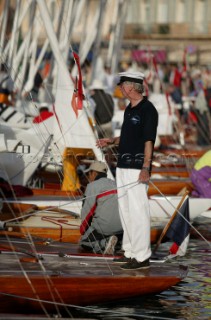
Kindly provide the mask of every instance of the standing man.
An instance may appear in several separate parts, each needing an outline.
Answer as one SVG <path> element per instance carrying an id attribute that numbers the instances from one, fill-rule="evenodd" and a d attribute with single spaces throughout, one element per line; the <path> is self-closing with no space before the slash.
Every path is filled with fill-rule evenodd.
<path id="1" fill-rule="evenodd" d="M 83 204 L 81 215 L 82 222 L 80 228 L 81 235 L 80 245 L 85 249 L 91 250 L 95 253 L 114 254 L 117 242 L 121 243 L 123 231 L 119 215 L 116 186 L 115 182 L 107 177 L 107 168 L 105 162 L 96 161 L 91 164 L 88 170 L 89 175 L 88 175 L 90 183 L 87 186 L 85 194 L 86 198 Z"/>
<path id="2" fill-rule="evenodd" d="M 124 256 L 115 262 L 124 263 L 120 268 L 129 270 L 145 268 L 149 268 L 149 259 L 151 255 L 150 236 L 150 218 L 149 203 L 147 194 L 150 175 L 154 144 L 156 137 L 158 121 L 158 114 L 154 105 L 143 96 L 144 88 L 143 84 L 144 74 L 140 72 L 124 72 L 119 74 L 120 79 L 118 84 L 124 97 L 131 101 L 125 110 L 123 123 L 120 136 L 113 139 L 101 139 L 97 141 L 97 147 L 103 147 L 112 144 L 119 145 L 118 154 L 118 159 L 116 172 L 116 176 L 118 192 L 118 202 L 120 214 L 124 232 L 122 249 L 124 250 Z"/>

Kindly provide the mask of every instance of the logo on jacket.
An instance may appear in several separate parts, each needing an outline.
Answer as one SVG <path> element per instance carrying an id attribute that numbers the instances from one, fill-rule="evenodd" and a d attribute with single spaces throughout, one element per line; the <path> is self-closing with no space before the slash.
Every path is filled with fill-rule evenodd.
<path id="1" fill-rule="evenodd" d="M 134 115 L 136 116 L 134 116 L 129 120 L 135 125 L 140 124 L 140 117 L 138 115 Z"/>

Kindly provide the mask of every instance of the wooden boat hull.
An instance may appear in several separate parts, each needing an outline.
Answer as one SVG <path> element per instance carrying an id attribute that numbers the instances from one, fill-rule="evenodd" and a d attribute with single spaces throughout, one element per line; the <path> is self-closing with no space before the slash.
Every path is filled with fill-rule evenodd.
<path id="1" fill-rule="evenodd" d="M 151 179 L 150 182 L 148 194 L 149 196 L 156 195 L 160 195 L 161 193 L 165 195 L 177 195 L 181 190 L 185 188 L 186 189 L 189 191 L 191 191 L 193 190 L 193 186 L 190 180 L 189 179 L 179 180 L 181 179 L 176 180 L 178 179 L 163 179 L 155 180 Z"/>
<path id="2" fill-rule="evenodd" d="M 70 305 L 88 305 L 117 300 L 142 295 L 159 293 L 178 283 L 181 279 L 178 277 L 166 277 L 162 281 L 159 276 L 155 276 L 150 279 L 153 284 L 153 289 L 149 282 L 149 277 L 144 276 L 142 272 L 140 278 L 137 274 L 134 278 L 124 276 L 124 282 L 122 277 L 108 276 L 104 277 L 92 277 L 88 278 L 84 276 L 76 277 L 71 277 L 67 276 L 62 278 L 54 276 L 50 280 L 50 287 L 52 291 L 58 291 L 60 298 L 56 298 L 56 302 Z M 55 308 L 53 299 L 49 299 L 50 293 L 46 281 L 46 277 L 36 276 L 30 277 L 31 285 L 33 286 L 33 290 L 24 277 L 13 277 L 11 276 L 5 279 L 0 278 L 0 282 L 1 290 L 5 293 L 25 297 L 16 299 L 6 297 L 6 299 L 1 299 L 1 305 L 0 309 L 2 313 L 9 310 L 12 308 L 17 310 L 19 308 L 27 310 L 42 310 L 41 303 L 28 300 L 37 298 L 33 291 L 37 292 L 40 300 L 49 302 L 49 304 L 43 303 L 45 307 L 49 311 Z M 14 283 L 8 286 L 8 282 Z M 17 288 L 21 288 L 21 292 Z"/>
<path id="3" fill-rule="evenodd" d="M 159 191 L 165 194 L 169 194 L 174 195 L 178 193 L 181 189 L 186 187 L 187 189 L 191 191 L 193 190 L 193 186 L 190 180 L 191 179 L 173 179 L 166 178 L 162 179 L 156 179 L 152 180 L 153 184 L 157 187 L 156 189 L 151 183 L 149 186 L 148 194 L 149 196 L 157 194 L 159 194 Z M 53 189 L 32 189 L 33 195 L 37 197 L 46 197 L 48 196 L 61 197 L 61 200 L 63 200 L 62 197 L 68 199 L 69 197 L 69 202 L 74 197 L 81 196 L 75 192 L 75 196 L 73 193 L 66 191 L 59 190 Z M 33 196 L 26 196 L 22 199 L 28 199 L 28 200 L 33 198 Z M 157 190 L 158 187 L 159 190 Z"/>
<path id="4" fill-rule="evenodd" d="M 3 234 L 7 234 L 8 236 L 21 235 L 21 234 L 26 236 L 30 234 L 35 237 L 39 237 L 45 239 L 51 238 L 50 239 L 62 242 L 78 243 L 81 237 L 80 230 L 81 219 L 73 215 L 65 210 L 41 210 L 43 211 L 36 210 L 30 211 L 31 215 L 25 214 L 25 210 L 22 215 L 21 212 L 18 212 L 16 221 L 6 222 L 11 219 L 13 220 L 16 216 L 13 210 L 8 212 L 9 207 L 2 211 L 1 221 L 5 223 L 4 231 L 0 231 L 0 235 Z M 158 239 L 162 231 L 162 226 L 153 224 L 151 230 L 151 243 L 155 243 Z M 26 204 L 25 206 L 31 210 L 31 206 Z M 21 207 L 17 204 L 15 205 L 19 208 Z M 14 207 L 12 203 L 10 207 Z"/>
<path id="5" fill-rule="evenodd" d="M 88 257 L 69 259 L 56 256 L 46 256 L 42 262 L 43 269 L 38 262 L 23 262 L 24 258 L 19 257 L 20 266 L 16 258 L 3 252 L 0 258 L 0 268 L 1 272 L 0 277 L 1 299 L 0 312 L 29 312 L 41 312 L 44 308 L 50 312 L 54 312 L 57 308 L 64 311 L 67 306 L 78 305 L 86 305 L 102 303 L 143 295 L 151 294 L 155 294 L 165 290 L 181 281 L 187 274 L 187 269 L 170 265 L 161 266 L 156 264 L 151 265 L 148 269 L 129 271 L 123 271 L 119 265 L 105 259 L 92 258 Z M 23 276 L 22 270 L 27 274 L 27 278 Z"/>
<path id="6" fill-rule="evenodd" d="M 35 210 L 29 214 L 25 214 L 25 212 L 22 214 L 19 212 L 17 216 L 13 212 L 3 211 L 2 214 L 1 221 L 5 223 L 4 229 L 8 235 L 13 235 L 14 233 L 28 235 L 45 238 L 45 239 L 50 238 L 57 241 L 66 242 L 78 243 L 80 236 L 80 232 L 79 228 L 81 223 L 81 219 L 64 210 L 58 210 L 57 211 L 47 210 Z M 1 233 L 5 231 L 0 231 Z M 17 218 L 17 220 L 13 219 Z"/>

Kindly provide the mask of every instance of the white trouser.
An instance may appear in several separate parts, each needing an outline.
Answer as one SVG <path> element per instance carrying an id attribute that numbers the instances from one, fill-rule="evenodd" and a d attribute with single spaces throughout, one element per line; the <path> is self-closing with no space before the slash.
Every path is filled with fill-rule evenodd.
<path id="1" fill-rule="evenodd" d="M 124 232 L 123 237 L 122 248 L 125 252 L 125 256 L 128 257 L 134 258 L 138 261 L 141 262 L 147 259 L 151 256 L 150 235 L 150 217 L 149 202 L 147 194 L 148 189 L 148 185 L 143 183 L 133 184 L 129 184 L 137 181 L 141 170 L 133 169 L 126 169 L 116 168 L 116 176 L 118 192 L 118 197 L 119 211 L 122 224 Z"/>

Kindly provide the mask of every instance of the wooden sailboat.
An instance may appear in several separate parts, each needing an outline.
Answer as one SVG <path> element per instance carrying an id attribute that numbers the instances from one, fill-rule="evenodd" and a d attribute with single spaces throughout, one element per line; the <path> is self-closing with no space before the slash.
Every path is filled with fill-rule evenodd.
<path id="1" fill-rule="evenodd" d="M 0 233 L 1 235 L 26 237 L 30 235 L 33 237 L 43 239 L 43 241 L 49 240 L 73 243 L 78 243 L 81 237 L 80 230 L 81 220 L 79 216 L 64 209 L 54 208 L 39 210 L 37 206 L 28 204 L 10 203 L 5 203 L 1 211 L 1 223 L 3 227 Z M 151 243 L 155 243 L 162 232 L 162 224 L 152 223 L 151 232 Z"/>
<path id="2" fill-rule="evenodd" d="M 1 208 L 1 217 L 0 224 L 1 228 L 0 233 L 1 236 L 16 237 L 26 238 L 30 236 L 41 241 L 58 241 L 62 243 L 68 242 L 78 244 L 81 235 L 79 230 L 81 222 L 80 216 L 70 211 L 59 208 L 50 207 L 41 209 L 36 205 L 20 203 L 15 202 L 11 203 L 3 202 L 3 208 Z M 176 207 L 181 199 L 181 197 L 175 197 L 168 202 L 168 198 L 164 199 L 156 196 L 150 200 L 151 212 L 151 244 L 156 243 L 162 232 L 164 225 L 174 212 Z M 210 209 L 211 203 L 211 199 L 195 199 L 189 198 L 190 206 L 190 217 L 192 221 L 198 216 L 202 218 L 205 217 L 208 221 L 211 217 L 209 210 L 198 214 L 199 210 L 206 208 Z M 199 230 L 206 230 L 203 233 L 207 234 L 206 227 L 203 222 Z M 197 236 L 197 235 L 194 229 L 190 231 L 193 235 Z M 160 211 L 160 215 L 156 214 Z M 198 204 L 200 208 L 197 209 Z"/>
<path id="3" fill-rule="evenodd" d="M 146 269 L 130 271 L 123 271 L 118 264 L 113 263 L 113 258 L 108 258 L 96 256 L 63 255 L 58 253 L 61 247 L 50 247 L 39 244 L 36 244 L 33 250 L 28 242 L 19 244 L 17 249 L 15 241 L 5 242 L 1 238 L 0 245 L 1 254 L 0 257 L 0 287 L 1 299 L 0 312 L 11 312 L 15 313 L 20 312 L 40 312 L 45 309 L 48 312 L 52 312 L 58 307 L 61 313 L 65 312 L 67 307 L 73 305 L 87 305 L 124 299 L 147 294 L 155 294 L 167 289 L 181 281 L 187 274 L 187 268 L 179 266 L 175 266 L 170 263 L 161 266 L 159 263 L 152 263 L 150 268 Z M 67 246 L 63 249 L 63 253 L 67 253 L 71 251 Z"/>
<path id="4" fill-rule="evenodd" d="M 21 202 L 19 203 L 34 204 L 41 208 L 48 207 L 49 205 L 53 208 L 59 208 L 73 212 L 77 215 L 80 216 L 81 209 L 82 205 L 82 197 L 69 197 L 59 196 L 55 195 L 41 196 L 35 196 L 19 197 L 16 199 L 7 199 L 6 202 L 10 203 Z M 159 220 L 160 221 L 167 219 L 171 216 L 175 208 L 181 199 L 181 196 L 176 196 L 172 195 L 162 196 L 156 194 L 149 197 L 151 217 L 153 221 Z M 211 198 L 198 198 L 190 197 L 190 219 L 192 220 L 211 207 Z M 153 184 L 151 185 L 157 190 Z"/>
<path id="5" fill-rule="evenodd" d="M 1 287 L 1 301 L 0 312 L 29 312 L 40 312 L 43 307 L 49 312 L 53 312 L 58 304 L 60 309 L 65 311 L 65 307 L 73 305 L 87 305 L 130 298 L 142 295 L 158 293 L 167 289 L 181 281 L 187 275 L 187 270 L 180 267 L 176 268 L 156 265 L 145 271 L 122 272 L 119 266 L 109 262 L 110 271 L 108 268 L 108 262 L 100 261 L 92 258 L 82 259 L 78 258 L 71 261 L 56 257 L 46 257 L 42 264 L 44 266 L 45 272 L 41 271 L 39 263 L 22 263 L 22 271 L 12 255 L 1 254 L 1 261 L 3 257 L 6 264 L 1 262 L 0 289 Z M 23 274 L 23 270 L 28 275 L 29 283 Z M 23 257 L 19 256 L 20 260 Z"/>

